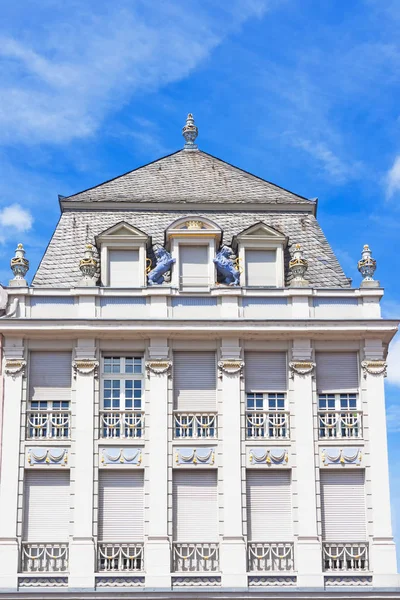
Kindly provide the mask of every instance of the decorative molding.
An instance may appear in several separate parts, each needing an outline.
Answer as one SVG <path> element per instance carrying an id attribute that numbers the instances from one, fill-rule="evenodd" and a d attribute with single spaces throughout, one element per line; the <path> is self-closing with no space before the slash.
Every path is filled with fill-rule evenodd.
<path id="1" fill-rule="evenodd" d="M 68 587 L 68 577 L 46 577 L 42 576 L 40 577 L 20 577 L 18 580 L 18 586 L 21 587 Z"/>
<path id="2" fill-rule="evenodd" d="M 31 447 L 27 449 L 26 462 L 28 467 L 33 467 L 36 465 L 44 466 L 42 465 L 64 467 L 68 464 L 68 448 L 52 447 Z"/>
<path id="3" fill-rule="evenodd" d="M 243 374 L 244 366 L 245 365 L 244 361 L 240 359 L 221 359 L 218 363 L 219 376 L 221 379 L 224 373 L 228 375 L 234 375 L 239 373 L 242 378 Z"/>
<path id="4" fill-rule="evenodd" d="M 317 364 L 311 361 L 293 361 L 289 363 L 289 367 L 291 372 L 291 377 L 293 380 L 295 374 L 302 376 L 307 375 L 313 373 L 313 372 Z"/>
<path id="5" fill-rule="evenodd" d="M 207 576 L 187 577 L 182 576 L 178 577 L 172 577 L 172 587 L 216 587 L 221 585 L 221 577 L 215 576 Z"/>
<path id="6" fill-rule="evenodd" d="M 160 374 L 170 373 L 172 365 L 172 360 L 160 360 L 155 359 L 151 360 L 147 360 L 145 366 L 149 376 L 151 372 L 156 375 L 162 375 Z"/>
<path id="7" fill-rule="evenodd" d="M 344 467 L 347 465 L 355 465 L 360 466 L 362 459 L 362 448 L 348 447 L 340 448 L 334 447 L 330 447 L 322 449 L 321 454 L 321 463 L 325 466 L 330 466 L 328 465 Z"/>
<path id="8" fill-rule="evenodd" d="M 340 587 L 372 586 L 372 576 L 345 576 L 339 575 L 337 576 L 327 576 L 324 578 L 325 586 L 328 587 Z"/>
<path id="9" fill-rule="evenodd" d="M 7 375 L 11 375 L 14 379 L 18 374 L 19 375 L 25 376 L 26 360 L 19 358 L 5 358 L 4 370 Z"/>
<path id="10" fill-rule="evenodd" d="M 179 448 L 175 448 L 175 462 L 177 466 L 182 465 L 186 465 L 191 464 L 196 465 L 200 464 L 209 465 L 214 465 L 215 459 L 215 448 L 206 448 L 202 447 L 196 448 L 183 447 Z"/>
<path id="11" fill-rule="evenodd" d="M 107 447 L 100 449 L 101 457 L 100 462 L 102 467 L 106 467 L 109 465 L 135 465 L 140 467 L 142 462 L 142 448 L 125 448 Z"/>
<path id="12" fill-rule="evenodd" d="M 289 457 L 288 453 L 288 449 L 284 448 L 272 448 L 254 447 L 249 449 L 249 455 L 248 453 L 249 461 L 250 465 L 266 465 L 270 466 L 277 465 L 283 465 L 288 463 Z"/>
<path id="13" fill-rule="evenodd" d="M 364 374 L 364 378 L 366 378 L 368 374 L 377 376 L 378 375 L 383 375 L 385 378 L 387 375 L 387 362 L 384 360 L 365 360 L 361 362 L 361 366 L 363 370 Z"/>
<path id="14" fill-rule="evenodd" d="M 97 378 L 98 376 L 99 361 L 91 358 L 81 358 L 73 360 L 72 364 L 74 371 L 74 377 L 76 378 L 78 372 L 85 375 L 92 373 L 94 373 L 94 377 Z"/>
<path id="15" fill-rule="evenodd" d="M 248 581 L 249 587 L 281 587 L 296 586 L 297 580 L 296 576 L 282 576 L 278 575 L 276 576 L 249 576 Z"/>
<path id="16" fill-rule="evenodd" d="M 137 577 L 106 576 L 108 577 L 97 577 L 95 582 L 96 588 L 112 587 L 144 587 L 145 583 L 145 578 L 136 576 Z"/>

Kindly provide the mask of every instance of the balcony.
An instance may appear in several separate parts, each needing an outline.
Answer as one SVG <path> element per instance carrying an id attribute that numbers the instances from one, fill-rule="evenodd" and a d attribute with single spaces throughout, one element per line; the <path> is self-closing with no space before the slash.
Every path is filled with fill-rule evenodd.
<path id="1" fill-rule="evenodd" d="M 323 543 L 323 570 L 327 572 L 360 572 L 369 571 L 368 543 L 363 542 L 349 543 L 333 543 Z"/>
<path id="2" fill-rule="evenodd" d="M 70 431 L 71 415 L 70 411 L 60 410 L 54 410 L 50 411 L 44 410 L 28 410 L 26 417 L 26 439 L 45 440 L 68 440 L 70 437 Z"/>
<path id="3" fill-rule="evenodd" d="M 294 546 L 292 542 L 275 542 L 271 543 L 255 542 L 249 542 L 247 548 L 247 557 L 248 565 L 247 567 L 249 572 L 285 572 L 294 570 Z"/>
<path id="4" fill-rule="evenodd" d="M 362 438 L 362 412 L 358 411 L 318 411 L 318 421 L 319 439 L 358 439 Z"/>
<path id="5" fill-rule="evenodd" d="M 173 412 L 173 431 L 175 439 L 213 439 L 217 438 L 217 413 L 203 413 L 181 412 Z"/>
<path id="6" fill-rule="evenodd" d="M 173 572 L 219 572 L 219 547 L 218 543 L 173 543 Z"/>
<path id="7" fill-rule="evenodd" d="M 68 572 L 68 543 L 32 543 L 22 542 L 21 549 L 21 572 L 26 573 Z"/>
<path id="8" fill-rule="evenodd" d="M 144 412 L 140 411 L 109 411 L 100 411 L 100 425 L 99 427 L 100 437 L 104 439 L 138 439 L 143 437 L 144 433 Z"/>
<path id="9" fill-rule="evenodd" d="M 99 542 L 97 548 L 97 566 L 98 572 L 140 572 L 144 571 L 144 550 L 142 542 L 122 543 Z"/>
<path id="10" fill-rule="evenodd" d="M 262 439 L 285 440 L 289 439 L 289 412 L 267 411 L 247 411 L 245 416 L 246 422 L 246 439 Z"/>

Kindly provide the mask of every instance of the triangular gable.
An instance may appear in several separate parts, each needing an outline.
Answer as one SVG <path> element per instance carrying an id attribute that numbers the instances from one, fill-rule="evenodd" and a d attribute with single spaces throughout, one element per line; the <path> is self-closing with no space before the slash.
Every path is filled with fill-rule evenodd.
<path id="1" fill-rule="evenodd" d="M 148 242 L 149 236 L 145 233 L 139 229 L 123 221 L 122 221 L 105 230 L 96 237 L 96 244 L 101 244 L 107 241 L 114 240 L 127 241 L 132 240 L 139 241 Z"/>
<path id="2" fill-rule="evenodd" d="M 257 239 L 262 240 L 270 240 L 279 241 L 282 243 L 286 243 L 287 239 L 286 236 L 279 231 L 269 226 L 262 222 L 258 222 L 248 228 L 244 230 L 235 237 L 237 241 L 250 239 L 253 240 Z"/>

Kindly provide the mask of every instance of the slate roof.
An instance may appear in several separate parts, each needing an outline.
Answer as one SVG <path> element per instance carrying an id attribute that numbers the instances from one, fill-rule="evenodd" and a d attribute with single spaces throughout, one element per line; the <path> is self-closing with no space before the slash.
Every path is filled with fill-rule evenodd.
<path id="1" fill-rule="evenodd" d="M 264 210 L 250 212 L 245 210 L 225 211 L 221 209 L 199 212 L 192 210 L 157 211 L 115 210 L 69 210 L 63 213 L 37 272 L 32 283 L 36 287 L 44 286 L 57 287 L 69 287 L 77 285 L 81 275 L 78 266 L 80 258 L 82 258 L 85 244 L 88 240 L 93 242 L 96 236 L 118 222 L 125 221 L 151 236 L 153 244 L 164 244 L 164 230 L 178 218 L 185 217 L 204 216 L 216 222 L 223 230 L 223 243 L 230 245 L 233 236 L 238 234 L 252 225 L 260 221 L 280 231 L 289 238 L 285 257 L 286 275 L 291 244 L 300 243 L 304 249 L 304 254 L 309 262 L 307 277 L 313 287 L 349 287 L 349 283 L 342 270 L 315 217 L 309 212 L 280 212 Z M 248 187 L 250 195 L 252 185 Z"/>
<path id="2" fill-rule="evenodd" d="M 169 202 L 183 204 L 210 203 L 214 204 L 231 203 L 246 204 L 250 203 L 276 205 L 281 204 L 301 204 L 314 205 L 314 202 L 231 165 L 200 150 L 194 151 L 181 150 L 172 154 L 94 187 L 63 199 L 63 203 L 76 202 L 116 202 L 155 203 Z"/>

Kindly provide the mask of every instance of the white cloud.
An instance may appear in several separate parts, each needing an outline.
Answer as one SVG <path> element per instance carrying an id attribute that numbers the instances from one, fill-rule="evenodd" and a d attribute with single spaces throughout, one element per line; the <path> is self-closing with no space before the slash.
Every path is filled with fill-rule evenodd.
<path id="1" fill-rule="evenodd" d="M 387 424 L 387 428 L 390 433 L 395 433 L 400 432 L 400 405 L 392 405 L 387 408 L 386 413 Z"/>
<path id="2" fill-rule="evenodd" d="M 23 208 L 18 204 L 12 204 L 14 205 L 7 206 L 0 210 L 0 226 L 4 228 L 11 228 L 18 232 L 25 232 L 31 229 L 33 221 L 33 217 L 29 211 Z M 7 237 L 5 234 L 4 230 L 2 232 L 3 238 Z"/>
<path id="3" fill-rule="evenodd" d="M 389 170 L 386 177 L 386 190 L 387 198 L 391 198 L 394 194 L 400 191 L 400 154 L 395 159 L 393 165 Z"/>
<path id="4" fill-rule="evenodd" d="M 391 344 L 389 348 L 388 361 L 388 383 L 395 385 L 400 387 L 400 338 L 396 338 Z M 399 417 L 400 415 L 400 405 L 399 408 Z"/>
<path id="5" fill-rule="evenodd" d="M 350 163 L 341 159 L 323 142 L 314 142 L 308 139 L 298 139 L 292 143 L 306 152 L 318 161 L 324 170 L 335 183 L 344 183 L 358 175 L 360 171 L 361 165 L 360 163 Z"/>

